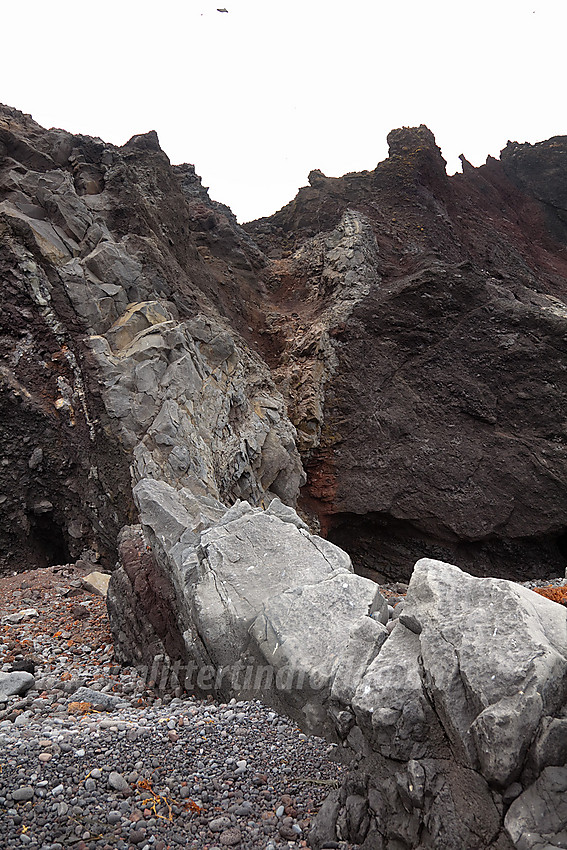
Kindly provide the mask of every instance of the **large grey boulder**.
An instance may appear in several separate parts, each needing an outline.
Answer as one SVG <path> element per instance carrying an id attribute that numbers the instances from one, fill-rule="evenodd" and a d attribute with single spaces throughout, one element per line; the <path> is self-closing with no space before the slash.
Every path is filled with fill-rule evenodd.
<path id="1" fill-rule="evenodd" d="M 197 628 L 200 634 L 206 635 L 212 649 L 211 657 L 222 666 L 234 663 L 239 659 L 249 640 L 248 632 L 254 621 L 270 602 L 289 608 L 280 598 L 284 594 L 330 579 L 337 571 L 347 573 L 347 566 L 337 567 L 328 561 L 314 543 L 311 535 L 288 522 L 282 522 L 278 517 L 248 508 L 244 515 L 203 533 L 200 542 L 201 547 L 199 577 L 194 588 L 194 603 Z M 373 601 L 370 597 L 366 603 L 366 612 Z M 315 612 L 309 606 L 309 616 Z"/>
<path id="2" fill-rule="evenodd" d="M 517 778 L 525 755 L 543 716 L 555 714 L 567 698 L 567 626 L 565 609 L 518 585 L 499 579 L 476 579 L 449 565 L 424 559 L 416 564 L 404 608 L 404 617 L 413 619 L 419 626 L 419 646 L 425 691 L 439 718 L 456 756 L 472 767 L 479 768 L 489 782 L 505 787 Z"/>
<path id="3" fill-rule="evenodd" d="M 140 660 L 137 644 L 142 634 L 124 613 L 119 596 L 135 599 L 133 585 L 138 581 L 138 601 L 147 605 L 146 620 L 155 619 L 155 595 L 142 588 L 138 575 L 153 575 L 153 583 L 162 585 L 162 600 L 168 596 L 172 614 L 160 620 L 178 624 L 185 646 L 172 661 L 180 661 L 202 672 L 196 688 L 230 695 L 262 697 L 293 714 L 305 728 L 330 734 L 346 693 L 351 693 L 387 636 L 386 628 L 371 616 L 387 617 L 387 604 L 373 581 L 354 575 L 348 555 L 324 539 L 310 533 L 294 510 L 274 498 L 265 510 L 240 501 L 227 510 L 210 497 L 197 496 L 185 487 L 177 490 L 162 481 L 143 479 L 133 488 L 141 521 L 151 547 L 153 562 L 150 567 L 148 553 L 140 551 L 140 568 L 136 573 L 132 564 L 132 547 L 123 553 L 122 567 L 113 574 L 109 592 L 111 621 L 120 657 Z M 168 630 L 157 623 L 154 636 L 147 635 L 147 621 L 143 640 L 162 651 Z M 332 693 L 333 711 L 326 710 Z M 144 620 L 144 610 L 138 610 L 137 619 Z"/>
<path id="4" fill-rule="evenodd" d="M 450 564 L 424 559 L 414 567 L 402 616 L 365 671 L 350 702 L 353 719 L 346 741 L 362 758 L 357 779 L 364 789 L 353 796 L 345 786 L 314 829 L 310 840 L 316 849 L 328 838 L 331 813 L 335 823 L 335 838 L 358 839 L 364 848 L 398 846 L 463 850 L 518 848 L 527 850 L 566 846 L 567 812 L 563 805 L 567 759 L 565 736 L 567 717 L 567 613 L 565 608 L 507 580 L 473 578 Z M 363 837 L 352 827 L 354 798 L 361 793 L 370 813 Z M 504 819 L 506 808 L 516 798 Z"/>
<path id="5" fill-rule="evenodd" d="M 373 613 L 387 605 L 374 582 L 341 570 L 328 572 L 313 583 L 303 583 L 268 597 L 250 629 L 250 634 L 264 659 L 277 670 L 286 670 L 295 687 L 285 696 L 289 711 L 298 706 L 302 712 L 302 724 L 304 728 L 318 733 L 327 732 L 330 721 L 328 714 L 330 696 L 339 669 L 345 679 L 346 667 L 351 661 L 355 642 L 365 646 L 361 633 L 366 625 L 373 636 L 374 651 L 379 652 L 380 638 L 384 639 L 385 628 L 371 618 Z M 320 565 L 315 561 L 315 568 L 309 582 L 317 578 Z M 340 686 L 335 689 L 334 696 L 340 702 Z M 342 686 L 348 691 L 348 684 Z"/>

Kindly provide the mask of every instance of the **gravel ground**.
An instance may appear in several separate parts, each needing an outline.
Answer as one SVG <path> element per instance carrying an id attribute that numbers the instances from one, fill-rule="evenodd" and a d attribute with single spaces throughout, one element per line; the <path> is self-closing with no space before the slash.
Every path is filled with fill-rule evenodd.
<path id="1" fill-rule="evenodd" d="M 0 704 L 0 823 L 2 848 L 29 847 L 44 850 L 132 850 L 160 850 L 177 847 L 211 850 L 233 847 L 245 850 L 308 847 L 307 837 L 312 819 L 329 790 L 340 782 L 343 767 L 332 758 L 334 749 L 320 739 L 304 735 L 296 725 L 257 702 L 220 703 L 198 700 L 183 693 L 161 695 L 133 669 L 120 667 L 115 662 L 104 600 L 84 590 L 81 580 L 87 570 L 72 566 L 29 571 L 0 579 L 0 658 L 5 672 L 18 662 L 31 661 L 35 668 L 36 688 Z M 380 588 L 393 606 L 404 600 L 406 585 L 394 584 Z M 525 582 L 528 587 L 564 586 L 566 579 Z M 9 615 L 29 610 L 19 623 L 8 622 Z M 93 707 L 106 700 L 107 710 Z"/>
<path id="2" fill-rule="evenodd" d="M 35 665 L 36 687 L 23 696 L 10 697 L 0 708 L 0 823 L 2 848 L 25 847 L 55 850 L 95 848 L 163 850 L 168 847 L 204 848 L 296 848 L 308 846 L 306 838 L 312 819 L 331 787 L 340 781 L 342 766 L 330 758 L 334 749 L 321 739 L 305 736 L 296 725 L 257 702 L 216 703 L 183 695 L 160 694 L 131 669 L 115 665 L 104 600 L 86 592 L 81 585 L 81 570 L 67 567 L 36 570 L 0 579 L 0 657 L 6 672 L 18 661 L 31 660 Z M 20 623 L 9 623 L 5 616 L 32 608 Z M 95 710 L 92 704 L 107 699 L 108 711 Z"/>

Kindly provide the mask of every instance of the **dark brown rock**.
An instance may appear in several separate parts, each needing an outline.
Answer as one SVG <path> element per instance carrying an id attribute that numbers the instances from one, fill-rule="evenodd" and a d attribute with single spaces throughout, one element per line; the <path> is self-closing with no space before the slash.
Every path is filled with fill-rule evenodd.
<path id="1" fill-rule="evenodd" d="M 281 302 L 282 320 L 271 325 L 282 351 L 274 364 L 288 389 L 291 412 L 309 474 L 302 504 L 320 520 L 322 530 L 353 555 L 358 570 L 373 569 L 390 578 L 408 576 L 419 554 L 457 562 L 477 574 L 528 577 L 535 563 L 540 575 L 562 574 L 565 560 L 567 453 L 564 435 L 567 267 L 564 255 L 566 235 L 557 222 L 565 220 L 565 136 L 535 146 L 509 145 L 498 160 L 449 178 L 431 132 L 423 127 L 395 130 L 389 135 L 390 157 L 372 172 L 325 180 L 318 174 L 283 211 L 247 226 L 267 252 L 283 244 L 300 251 L 272 264 L 273 300 Z"/>
<path id="2" fill-rule="evenodd" d="M 157 563 L 144 537 L 140 526 L 124 527 L 120 534 L 118 542 L 119 558 L 119 568 L 113 572 L 108 592 L 107 600 L 115 641 L 115 649 L 120 657 L 122 647 L 127 644 L 136 655 L 136 661 L 151 665 L 156 655 L 167 656 L 176 659 L 185 659 L 186 652 L 182 634 L 179 629 L 175 614 L 175 595 L 169 578 Z M 156 669 L 156 674 L 161 677 L 162 671 Z"/>

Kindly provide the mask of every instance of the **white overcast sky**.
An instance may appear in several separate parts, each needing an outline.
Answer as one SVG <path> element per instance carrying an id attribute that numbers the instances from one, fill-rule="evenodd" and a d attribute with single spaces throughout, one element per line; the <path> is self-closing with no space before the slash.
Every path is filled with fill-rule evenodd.
<path id="1" fill-rule="evenodd" d="M 213 198 L 230 205 L 241 222 L 272 213 L 290 200 L 315 167 L 332 176 L 373 167 L 387 155 L 386 134 L 394 127 L 424 123 L 433 131 L 452 172 L 457 170 L 460 152 L 476 166 L 500 151 L 508 139 L 533 142 L 567 132 L 565 73 L 567 0 L 316 0 L 117 0 L 30 0 L 5 3 L 1 9 L 0 101 L 29 113 L 42 125 L 61 127 L 122 145 L 132 135 L 154 128 L 172 163 L 193 162 Z"/>

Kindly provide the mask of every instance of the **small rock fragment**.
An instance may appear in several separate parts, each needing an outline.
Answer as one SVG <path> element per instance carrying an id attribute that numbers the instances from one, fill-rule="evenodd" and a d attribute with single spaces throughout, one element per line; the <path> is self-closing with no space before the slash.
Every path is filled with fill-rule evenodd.
<path id="1" fill-rule="evenodd" d="M 109 775 L 108 780 L 108 784 L 115 790 L 122 792 L 130 792 L 131 790 L 129 785 L 125 778 L 119 773 L 115 771 L 111 771 Z"/>

